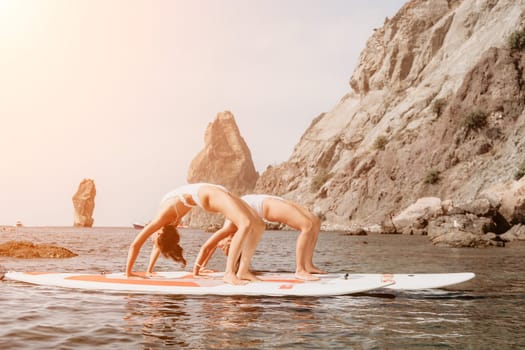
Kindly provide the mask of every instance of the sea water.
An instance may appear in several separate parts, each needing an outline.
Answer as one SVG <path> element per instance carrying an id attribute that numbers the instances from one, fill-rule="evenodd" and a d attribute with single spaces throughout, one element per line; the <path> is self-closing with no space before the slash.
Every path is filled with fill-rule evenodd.
<path id="1" fill-rule="evenodd" d="M 0 282 L 0 349 L 156 349 L 169 348 L 214 349 L 525 349 L 525 243 L 513 243 L 504 248 L 458 249 L 433 247 L 426 237 L 393 235 L 348 236 L 337 232 L 320 233 L 314 261 L 318 266 L 330 272 L 401 273 L 476 272 L 476 279 L 445 289 L 417 291 L 397 291 L 379 290 L 358 295 L 329 297 L 266 297 L 176 296 L 101 293 L 37 286 L 9 281 Z M 138 232 L 132 228 L 104 228 L 24 227 L 17 232 L 0 232 L 0 242 L 16 239 L 63 246 L 77 253 L 77 257 L 65 259 L 17 259 L 0 257 L 0 270 L 80 272 L 90 273 L 123 271 L 129 245 Z M 270 231 L 264 235 L 252 263 L 253 270 L 270 271 L 293 271 L 296 232 Z M 210 235 L 197 230 L 183 229 L 181 241 L 190 268 L 201 245 Z M 138 270 L 146 269 L 151 244 L 148 240 L 135 265 Z M 207 267 L 224 270 L 225 259 L 218 250 Z M 160 257 L 157 270 L 172 270 L 180 268 L 170 261 Z"/>

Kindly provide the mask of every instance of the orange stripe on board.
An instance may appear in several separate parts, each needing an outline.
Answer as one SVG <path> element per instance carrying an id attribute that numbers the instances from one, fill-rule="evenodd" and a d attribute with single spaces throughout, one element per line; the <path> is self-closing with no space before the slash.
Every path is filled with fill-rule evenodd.
<path id="1" fill-rule="evenodd" d="M 292 289 L 294 287 L 293 284 L 284 284 L 280 286 L 279 289 Z"/>
<path id="2" fill-rule="evenodd" d="M 391 282 L 395 282 L 394 277 L 394 275 L 392 274 L 383 274 L 382 277 L 382 282 L 387 282 L 385 283 Z"/>
<path id="3" fill-rule="evenodd" d="M 176 277 L 170 277 L 168 278 L 175 279 L 191 279 L 195 278 L 193 274 L 192 273 L 188 273 L 190 274 L 183 275 Z M 163 276 L 161 272 L 160 274 L 152 271 L 151 276 L 155 277 L 159 277 L 163 278 Z M 138 274 L 140 276 L 146 277 L 146 272 L 136 272 L 136 274 Z M 169 277 L 164 277 L 167 278 Z"/>
<path id="4" fill-rule="evenodd" d="M 103 275 L 77 275 L 68 277 L 64 279 L 71 280 L 81 281 L 98 282 L 110 283 L 125 284 L 144 285 L 165 286 L 170 286 L 193 287 L 201 287 L 198 283 L 187 281 L 163 280 L 139 279 L 129 279 L 109 278 Z"/>
<path id="5" fill-rule="evenodd" d="M 276 278 L 268 278 L 264 277 L 263 276 L 262 281 L 266 282 L 270 282 L 287 283 L 295 283 L 297 284 L 304 283 L 304 281 L 299 279 L 294 279 Z"/>

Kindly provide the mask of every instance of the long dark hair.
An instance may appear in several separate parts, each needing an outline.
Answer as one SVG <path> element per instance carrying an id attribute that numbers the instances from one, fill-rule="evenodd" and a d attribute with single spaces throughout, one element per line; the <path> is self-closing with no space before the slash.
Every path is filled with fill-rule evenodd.
<path id="1" fill-rule="evenodd" d="M 157 244 L 162 255 L 175 261 L 181 264 L 185 267 L 186 265 L 186 261 L 183 256 L 183 248 L 179 245 L 180 237 L 178 230 L 172 225 L 168 225 L 164 226 L 157 239 Z"/>

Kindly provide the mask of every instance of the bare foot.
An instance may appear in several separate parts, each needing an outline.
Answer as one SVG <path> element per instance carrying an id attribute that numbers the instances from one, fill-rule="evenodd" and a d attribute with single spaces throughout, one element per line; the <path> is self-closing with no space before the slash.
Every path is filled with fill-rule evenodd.
<path id="1" fill-rule="evenodd" d="M 149 278 L 144 274 L 141 274 L 130 272 L 132 273 L 126 274 L 127 279 L 128 278 L 137 279 L 145 279 Z"/>
<path id="2" fill-rule="evenodd" d="M 238 278 L 237 277 L 234 273 L 225 273 L 223 279 L 226 283 L 234 285 L 244 285 L 248 283 L 247 281 L 244 281 Z"/>
<path id="3" fill-rule="evenodd" d="M 237 276 L 239 279 L 249 281 L 260 281 L 260 279 L 253 274 L 253 273 L 249 271 L 246 273 L 238 273 Z"/>
<path id="4" fill-rule="evenodd" d="M 322 274 L 326 274 L 327 272 L 316 267 L 314 266 L 312 266 L 307 268 L 306 267 L 306 271 L 310 273 Z"/>
<path id="5" fill-rule="evenodd" d="M 306 271 L 300 271 L 302 272 L 297 272 L 295 273 L 295 277 L 301 280 L 309 281 L 313 281 L 320 280 L 320 278 L 313 275 Z"/>

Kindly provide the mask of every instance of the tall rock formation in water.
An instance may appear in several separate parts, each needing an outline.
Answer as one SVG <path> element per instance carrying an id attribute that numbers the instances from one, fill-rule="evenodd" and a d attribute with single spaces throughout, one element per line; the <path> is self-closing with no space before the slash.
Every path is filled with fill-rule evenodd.
<path id="1" fill-rule="evenodd" d="M 74 226 L 79 227 L 92 227 L 94 222 L 93 215 L 95 204 L 96 189 L 95 185 L 94 180 L 90 179 L 83 179 L 79 185 L 77 190 L 72 198 L 74 209 Z"/>
<path id="2" fill-rule="evenodd" d="M 252 191 L 259 176 L 254 166 L 250 151 L 238 128 L 233 115 L 229 110 L 217 114 L 215 119 L 208 126 L 205 133 L 205 148 L 197 154 L 190 164 L 187 179 L 188 183 L 205 182 L 219 184 L 224 186 L 234 193 L 241 195 Z M 215 215 L 207 215 L 201 210 L 192 210 L 185 222 L 193 226 L 200 226 L 210 224 L 216 224 L 222 221 L 222 217 Z"/>
<path id="3" fill-rule="evenodd" d="M 253 190 L 259 175 L 255 169 L 249 148 L 241 135 L 234 118 L 233 114 L 229 111 L 225 111 L 217 114 L 216 118 L 208 126 L 205 133 L 205 145 L 203 150 L 198 153 L 191 163 L 188 172 L 187 179 L 189 183 L 202 182 L 208 182 L 222 185 L 229 189 L 233 192 L 239 194 L 243 194 Z"/>
<path id="4" fill-rule="evenodd" d="M 255 191 L 282 195 L 310 206 L 324 218 L 325 226 L 342 227 L 377 224 L 423 197 L 435 197 L 455 201 L 473 200 L 485 189 L 500 183 L 513 181 L 517 169 L 525 160 L 525 60 L 523 52 L 509 49 L 506 39 L 525 24 L 525 0 L 413 0 L 406 3 L 392 19 L 387 18 L 381 28 L 377 28 L 369 39 L 350 80 L 350 90 L 332 110 L 315 118 L 298 143 L 288 161 L 267 169 L 258 180 Z"/>

